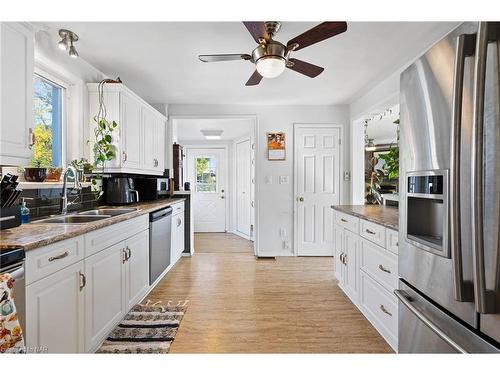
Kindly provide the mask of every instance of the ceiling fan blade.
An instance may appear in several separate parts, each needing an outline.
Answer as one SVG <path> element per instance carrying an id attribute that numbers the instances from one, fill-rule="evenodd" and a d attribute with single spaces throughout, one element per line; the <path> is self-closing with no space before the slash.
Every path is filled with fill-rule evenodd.
<path id="1" fill-rule="evenodd" d="M 259 38 L 263 38 L 267 41 L 271 38 L 267 32 L 265 22 L 243 22 L 246 27 L 252 36 L 256 43 L 260 43 Z"/>
<path id="2" fill-rule="evenodd" d="M 248 54 L 218 54 L 214 55 L 199 55 L 199 59 L 203 62 L 217 62 L 223 61 L 244 60 L 250 60 L 251 56 Z"/>
<path id="3" fill-rule="evenodd" d="M 245 85 L 247 86 L 251 86 L 258 85 L 262 79 L 263 77 L 259 74 L 257 70 L 256 69 Z"/>
<path id="4" fill-rule="evenodd" d="M 299 45 L 293 50 L 299 50 L 344 32 L 347 30 L 347 22 L 324 22 L 290 40 L 287 44 L 288 47 L 296 43 Z"/>
<path id="5" fill-rule="evenodd" d="M 297 72 L 305 75 L 311 78 L 313 78 L 317 76 L 323 72 L 324 68 L 315 65 L 304 61 L 293 58 L 289 58 L 289 62 L 294 64 L 287 65 L 288 68 Z"/>

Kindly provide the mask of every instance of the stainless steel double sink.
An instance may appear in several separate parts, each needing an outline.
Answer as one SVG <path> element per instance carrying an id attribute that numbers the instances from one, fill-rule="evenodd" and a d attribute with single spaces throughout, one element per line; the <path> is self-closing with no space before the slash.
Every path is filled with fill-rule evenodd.
<path id="1" fill-rule="evenodd" d="M 63 215 L 53 216 L 48 218 L 35 221 L 32 223 L 47 223 L 70 224 L 84 224 L 101 220 L 120 215 L 126 214 L 132 212 L 137 211 L 137 208 L 102 208 L 100 209 L 95 209 L 67 215 Z"/>

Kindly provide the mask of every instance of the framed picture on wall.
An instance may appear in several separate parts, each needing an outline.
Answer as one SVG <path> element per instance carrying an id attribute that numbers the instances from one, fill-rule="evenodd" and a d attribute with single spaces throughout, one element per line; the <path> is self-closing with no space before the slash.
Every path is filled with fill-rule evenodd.
<path id="1" fill-rule="evenodd" d="M 267 133 L 268 160 L 286 160 L 285 139 L 285 132 L 276 132 L 274 133 Z"/>

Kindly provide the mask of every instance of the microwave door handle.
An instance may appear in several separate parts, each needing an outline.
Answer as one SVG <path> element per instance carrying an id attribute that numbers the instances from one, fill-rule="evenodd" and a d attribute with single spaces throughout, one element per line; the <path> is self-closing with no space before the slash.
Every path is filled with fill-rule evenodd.
<path id="1" fill-rule="evenodd" d="M 488 22 L 479 22 L 476 44 L 476 57 L 474 69 L 473 121 L 472 126 L 471 174 L 472 178 L 471 186 L 472 216 L 472 245 L 474 286 L 475 304 L 477 313 L 495 313 L 494 291 L 487 291 L 486 284 L 484 246 L 483 221 L 483 204 L 484 200 L 483 183 L 483 147 L 484 125 L 485 81 L 488 44 Z"/>
<path id="2" fill-rule="evenodd" d="M 452 122 L 451 141 L 450 186 L 450 242 L 452 255 L 455 296 L 456 300 L 462 302 L 473 302 L 472 288 L 465 288 L 463 277 L 463 271 L 461 229 L 461 212 L 460 171 L 461 149 L 462 109 L 463 90 L 465 58 L 474 54 L 475 42 L 475 35 L 466 35 L 464 34 L 457 37 L 453 87 L 453 101 Z"/>

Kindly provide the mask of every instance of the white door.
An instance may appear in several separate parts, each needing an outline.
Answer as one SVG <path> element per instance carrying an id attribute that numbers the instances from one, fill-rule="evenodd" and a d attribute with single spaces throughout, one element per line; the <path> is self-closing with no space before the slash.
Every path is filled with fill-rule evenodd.
<path id="1" fill-rule="evenodd" d="M 125 264 L 126 266 L 126 289 L 127 307 L 126 311 L 128 311 L 145 296 L 149 286 L 149 231 L 146 230 L 126 240 L 125 244 L 128 258 Z"/>
<path id="2" fill-rule="evenodd" d="M 226 206 L 227 172 L 227 150 L 223 148 L 189 148 L 187 151 L 187 173 L 188 179 L 191 183 L 191 187 L 193 203 L 194 232 L 226 232 Z"/>
<path id="3" fill-rule="evenodd" d="M 295 185 L 296 197 L 295 226 L 297 255 L 312 256 L 333 256 L 333 211 L 330 206 L 339 204 L 340 168 L 340 128 L 326 125 L 305 125 L 295 124 Z"/>
<path id="4" fill-rule="evenodd" d="M 86 259 L 85 260 L 85 274 L 86 278 L 85 297 L 85 351 L 88 352 L 96 349 L 106 336 L 122 318 L 125 314 L 125 285 L 126 265 L 124 243 L 120 242 Z"/>
<path id="5" fill-rule="evenodd" d="M 84 353 L 84 297 L 85 289 L 83 281 L 83 260 L 38 281 L 26 286 L 26 328 L 25 337 L 27 346 L 33 348 L 47 348 L 48 353 Z"/>
<path id="6" fill-rule="evenodd" d="M 251 191 L 252 187 L 251 182 L 251 144 L 249 139 L 236 143 L 236 197 L 237 201 L 236 208 L 236 230 L 240 233 L 250 238 L 251 233 L 250 229 L 251 223 Z"/>

